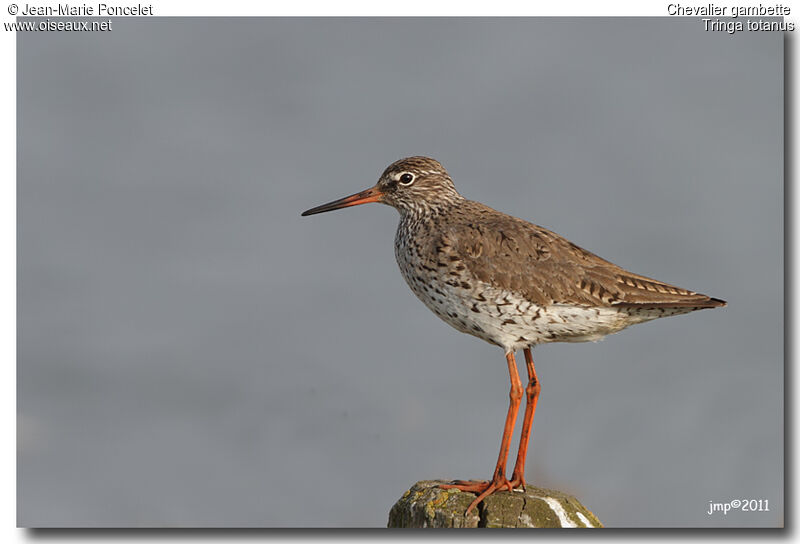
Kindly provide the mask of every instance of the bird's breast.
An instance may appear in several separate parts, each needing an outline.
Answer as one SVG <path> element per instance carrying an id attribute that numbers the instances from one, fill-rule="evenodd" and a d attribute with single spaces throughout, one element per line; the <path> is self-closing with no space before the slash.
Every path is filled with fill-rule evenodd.
<path id="1" fill-rule="evenodd" d="M 463 332 L 470 332 L 472 323 L 467 314 L 468 300 L 475 295 L 474 289 L 477 285 L 463 265 L 458 270 L 442 259 L 432 239 L 433 235 L 414 225 L 404 227 L 402 222 L 395 239 L 395 256 L 403 277 L 413 292 L 431 311 L 457 329 Z"/>
<path id="2" fill-rule="evenodd" d="M 403 277 L 415 295 L 436 315 L 457 330 L 480 338 L 490 343 L 504 347 L 512 345 L 529 345 L 537 342 L 532 338 L 521 338 L 519 332 L 508 327 L 511 313 L 518 315 L 533 309 L 530 302 L 503 292 L 477 279 L 462 262 L 451 260 L 437 248 L 436 239 L 428 234 L 400 228 L 395 239 L 395 255 Z"/>

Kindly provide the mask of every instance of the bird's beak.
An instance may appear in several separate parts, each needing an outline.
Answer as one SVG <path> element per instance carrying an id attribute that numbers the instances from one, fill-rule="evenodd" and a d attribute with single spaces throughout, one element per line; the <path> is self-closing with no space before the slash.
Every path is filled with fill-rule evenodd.
<path id="1" fill-rule="evenodd" d="M 352 195 L 330 202 L 302 212 L 301 216 L 306 216 L 330 211 L 372 202 L 379 202 L 383 194 L 376 186 Z"/>

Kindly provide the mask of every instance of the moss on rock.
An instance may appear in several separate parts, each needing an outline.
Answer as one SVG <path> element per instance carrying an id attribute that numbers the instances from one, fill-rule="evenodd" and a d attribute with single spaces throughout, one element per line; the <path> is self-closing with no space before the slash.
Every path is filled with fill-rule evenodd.
<path id="1" fill-rule="evenodd" d="M 389 515 L 388 528 L 464 528 L 468 527 L 505 528 L 519 528 L 602 527 L 600 521 L 573 496 L 554 490 L 528 486 L 525 492 L 519 490 L 498 492 L 488 497 L 465 517 L 466 510 L 476 495 L 453 489 L 444 490 L 437 486 L 448 482 L 441 480 L 428 480 L 415 483 L 392 508 Z"/>

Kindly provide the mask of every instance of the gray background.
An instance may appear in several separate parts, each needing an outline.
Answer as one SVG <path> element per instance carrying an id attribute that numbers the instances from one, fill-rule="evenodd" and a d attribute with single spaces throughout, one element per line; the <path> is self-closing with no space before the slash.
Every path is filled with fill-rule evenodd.
<path id="1" fill-rule="evenodd" d="M 464 195 L 549 228 L 627 269 L 728 300 L 731 306 L 639 326 L 595 344 L 553 344 L 533 350 L 542 386 L 527 470 L 528 482 L 574 493 L 609 526 L 774 526 L 783 522 L 782 245 L 783 36 L 776 33 L 708 33 L 699 21 L 684 19 L 116 19 L 109 33 L 20 33 L 18 38 L 19 220 L 19 524 L 32 526 L 384 526 L 390 506 L 416 479 L 485 478 L 492 475 L 510 388 L 501 350 L 450 329 L 417 301 L 401 279 L 392 255 L 397 213 L 378 204 L 302 219 L 299 211 L 372 185 L 388 162 L 422 153 L 442 160 Z M 769 499 L 770 512 L 708 516 L 708 503 L 742 498 Z"/>

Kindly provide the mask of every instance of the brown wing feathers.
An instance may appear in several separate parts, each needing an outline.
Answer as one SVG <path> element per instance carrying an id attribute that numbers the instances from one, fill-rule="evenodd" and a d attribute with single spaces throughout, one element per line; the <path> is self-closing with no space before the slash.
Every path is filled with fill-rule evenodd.
<path id="1" fill-rule="evenodd" d="M 589 252 L 548 230 L 496 211 L 479 203 L 469 201 L 469 217 L 479 220 L 451 225 L 441 240 L 444 252 L 454 259 L 462 260 L 470 272 L 479 280 L 521 294 L 532 303 L 543 305 L 558 303 L 592 306 L 611 306 L 649 308 L 666 307 L 685 307 L 708 308 L 726 305 L 723 301 L 629 272 Z"/>

